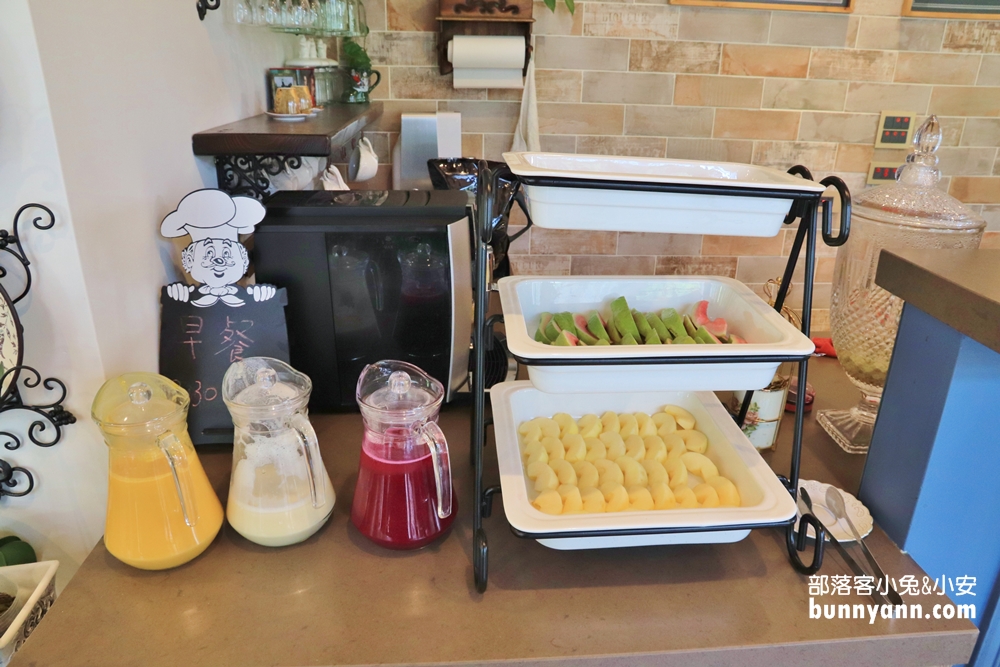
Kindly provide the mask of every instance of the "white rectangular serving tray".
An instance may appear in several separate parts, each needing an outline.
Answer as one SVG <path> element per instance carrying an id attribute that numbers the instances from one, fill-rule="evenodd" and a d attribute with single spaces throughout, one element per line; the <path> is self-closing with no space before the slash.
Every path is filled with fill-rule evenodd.
<path id="1" fill-rule="evenodd" d="M 773 168 L 736 163 L 589 155 L 525 152 L 513 152 L 502 154 L 512 172 L 522 181 L 530 216 L 534 224 L 547 228 L 771 237 L 777 234 L 795 196 L 817 197 L 825 190 L 824 186 Z M 723 190 L 712 194 L 695 192 L 710 188 Z"/>
<path id="2" fill-rule="evenodd" d="M 790 520 L 796 513 L 795 502 L 778 478 L 738 427 L 712 392 L 662 392 L 622 394 L 593 393 L 568 395 L 546 394 L 535 389 L 528 381 L 496 384 L 490 392 L 501 481 L 503 506 L 508 521 L 515 530 L 527 536 L 546 536 L 537 540 L 548 548 L 577 549 L 676 544 L 732 542 L 744 539 L 752 526 L 776 525 Z M 693 413 L 698 427 L 710 442 L 706 454 L 738 488 L 744 505 L 736 508 L 687 509 L 622 512 L 606 514 L 547 515 L 531 506 L 516 428 L 524 421 L 565 411 L 577 419 L 587 413 L 600 414 L 605 411 L 654 413 L 666 404 L 678 405 Z M 588 537 L 581 532 L 639 530 L 647 534 Z"/>
<path id="3" fill-rule="evenodd" d="M 10 627 L 0 636 L 0 667 L 5 667 L 47 612 L 55 600 L 55 575 L 59 565 L 59 561 L 43 561 L 26 564 L 0 567 L 0 574 L 13 581 L 19 588 L 32 591 Z"/>
<path id="4" fill-rule="evenodd" d="M 537 389 L 550 393 L 623 392 L 673 390 L 689 391 L 759 389 L 769 385 L 781 361 L 805 358 L 816 349 L 812 341 L 741 282 L 725 277 L 684 276 L 535 277 L 517 276 L 500 279 L 499 288 L 509 352 L 527 367 L 529 378 Z M 595 308 L 608 316 L 610 301 L 624 294 L 630 306 L 646 313 L 671 307 L 683 314 L 690 311 L 698 300 L 708 300 L 710 317 L 726 317 L 730 330 L 747 339 L 747 345 L 691 345 L 562 347 L 543 344 L 533 339 L 542 312 L 584 313 Z M 754 357 L 768 357 L 771 361 L 753 361 Z M 685 358 L 699 358 L 698 362 L 685 363 Z M 599 365 L 610 360 L 621 365 Z M 637 359 L 635 366 L 628 363 L 628 359 Z"/>

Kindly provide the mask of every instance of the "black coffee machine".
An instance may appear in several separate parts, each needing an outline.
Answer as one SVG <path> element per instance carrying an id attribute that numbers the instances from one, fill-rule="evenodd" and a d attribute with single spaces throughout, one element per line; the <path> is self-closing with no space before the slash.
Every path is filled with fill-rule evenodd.
<path id="1" fill-rule="evenodd" d="M 280 191 L 266 202 L 267 216 L 255 229 L 254 252 L 256 281 L 286 287 L 288 295 L 287 315 L 291 364 L 311 377 L 314 387 L 310 407 L 319 411 L 356 408 L 355 385 L 364 365 L 386 358 L 412 362 L 443 383 L 447 401 L 467 379 L 472 320 L 471 249 L 468 194 L 456 191 Z"/>

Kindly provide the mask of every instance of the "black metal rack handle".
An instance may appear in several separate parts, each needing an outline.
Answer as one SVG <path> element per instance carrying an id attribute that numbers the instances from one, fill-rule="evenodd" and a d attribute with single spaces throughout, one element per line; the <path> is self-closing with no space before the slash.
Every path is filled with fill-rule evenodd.
<path id="1" fill-rule="evenodd" d="M 525 228 L 515 234 L 509 236 L 509 243 L 512 244 L 529 230 L 533 226 L 533 222 L 529 213 L 525 198 L 523 189 L 521 186 L 520 182 L 518 182 L 513 200 L 519 204 L 526 219 L 526 223 Z"/>
<path id="2" fill-rule="evenodd" d="M 823 214 L 822 235 L 824 241 L 828 246 L 835 247 L 843 245 L 847 241 L 850 230 L 850 222 L 852 207 L 851 195 L 845 182 L 837 176 L 829 176 L 820 181 L 822 185 L 835 187 L 841 200 L 840 225 L 837 236 L 832 235 L 832 201 L 826 197 L 822 201 Z"/>
<path id="3" fill-rule="evenodd" d="M 804 206 L 804 200 L 796 198 L 793 202 L 788 213 L 783 220 L 783 224 L 787 225 L 804 216 L 806 212 Z M 795 165 L 787 170 L 788 174 L 799 176 L 806 180 L 812 181 L 813 177 L 809 169 L 802 165 Z"/>
<path id="4" fill-rule="evenodd" d="M 826 530 L 822 523 L 811 512 L 801 515 L 797 532 L 793 523 L 789 523 L 786 529 L 786 543 L 791 563 L 798 572 L 808 575 L 814 574 L 821 568 L 824 554 Z M 808 537 L 808 526 L 813 526 L 816 535 L 812 560 L 809 565 L 804 564 L 798 553 L 806 550 Z"/>

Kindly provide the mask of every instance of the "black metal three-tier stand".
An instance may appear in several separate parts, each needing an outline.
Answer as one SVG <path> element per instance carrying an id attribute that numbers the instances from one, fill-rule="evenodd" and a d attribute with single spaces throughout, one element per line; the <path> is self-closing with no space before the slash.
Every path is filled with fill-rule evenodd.
<path id="1" fill-rule="evenodd" d="M 817 216 L 822 211 L 822 239 L 828 246 L 839 246 L 846 242 L 849 232 L 851 201 L 847 185 L 835 175 L 824 178 L 820 184 L 837 189 L 841 202 L 839 231 L 833 234 L 833 200 L 820 193 L 793 192 L 788 190 L 575 179 L 519 178 L 505 165 L 493 166 L 480 160 L 473 218 L 475 254 L 475 306 L 473 336 L 471 455 L 474 472 L 473 543 L 474 580 L 478 592 L 486 591 L 488 576 L 488 545 L 483 520 L 491 515 L 493 496 L 500 492 L 500 486 L 483 487 L 483 462 L 486 428 L 493 423 L 485 415 L 485 357 L 488 347 L 493 344 L 493 327 L 504 320 L 500 315 L 488 316 L 489 293 L 493 291 L 491 241 L 499 220 L 508 214 L 521 184 L 687 194 L 790 199 L 790 209 L 784 224 L 800 221 L 774 304 L 776 311 L 781 312 L 799 257 L 805 245 L 802 331 L 807 337 L 810 332 L 815 262 Z M 804 513 L 796 532 L 794 519 L 781 523 L 698 528 L 653 528 L 593 531 L 583 533 L 527 534 L 514 531 L 519 537 L 538 538 L 603 537 L 650 534 L 745 530 L 769 527 L 784 528 L 790 560 L 796 570 L 808 574 L 818 571 L 822 563 L 825 532 L 823 525 L 813 514 Z M 797 499 L 808 366 L 808 356 L 794 358 L 761 355 L 740 357 L 739 364 L 795 360 L 798 364 L 798 383 L 790 473 L 788 477 L 779 477 L 790 494 Z M 575 360 L 588 365 L 678 364 L 732 362 L 733 359 L 694 356 L 674 358 Z M 806 565 L 798 554 L 806 550 L 808 525 L 816 531 L 811 562 Z M 741 428 L 754 393 L 747 391 L 736 421 Z M 789 168 L 790 173 L 813 181 L 809 170 L 801 166 Z M 560 360 L 561 365 L 574 363 Z"/>

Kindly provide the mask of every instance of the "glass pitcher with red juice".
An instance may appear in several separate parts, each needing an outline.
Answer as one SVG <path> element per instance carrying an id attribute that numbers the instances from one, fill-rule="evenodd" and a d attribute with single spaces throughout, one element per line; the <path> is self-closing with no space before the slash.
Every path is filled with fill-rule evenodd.
<path id="1" fill-rule="evenodd" d="M 358 381 L 356 396 L 364 422 L 364 435 L 358 479 L 352 505 L 352 522 L 363 534 L 381 546 L 397 549 L 414 549 L 427 545 L 449 528 L 454 518 L 456 504 L 453 494 L 449 454 L 446 440 L 436 421 L 444 395 L 443 385 L 415 366 L 401 361 L 380 361 L 365 368 Z"/>

